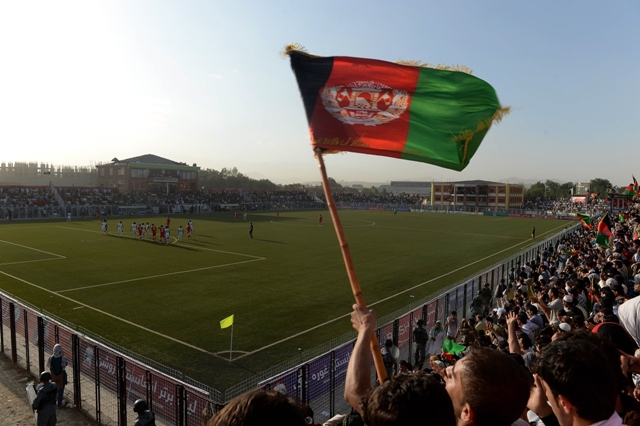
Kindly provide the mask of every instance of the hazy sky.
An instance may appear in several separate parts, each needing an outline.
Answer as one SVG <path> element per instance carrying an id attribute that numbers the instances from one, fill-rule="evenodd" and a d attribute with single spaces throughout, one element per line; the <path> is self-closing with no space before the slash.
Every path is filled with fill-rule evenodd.
<path id="1" fill-rule="evenodd" d="M 414 59 L 432 63 L 466 65 L 495 88 L 502 104 L 513 107 L 513 113 L 491 129 L 471 163 L 462 173 L 422 163 L 350 153 L 325 157 L 329 175 L 340 181 L 383 182 L 393 180 L 521 179 L 582 181 L 601 176 L 620 186 L 630 183 L 632 173 L 640 175 L 638 163 L 640 135 L 635 126 L 640 124 L 640 1 L 566 1 L 302 1 L 68 1 L 5 1 L 0 4 L 0 160 L 49 162 L 58 165 L 86 165 L 150 153 L 207 168 L 237 167 L 243 174 L 280 183 L 319 181 L 319 173 L 310 145 L 306 119 L 290 62 L 279 55 L 287 43 L 300 42 L 312 54 L 368 57 L 392 61 Z"/>

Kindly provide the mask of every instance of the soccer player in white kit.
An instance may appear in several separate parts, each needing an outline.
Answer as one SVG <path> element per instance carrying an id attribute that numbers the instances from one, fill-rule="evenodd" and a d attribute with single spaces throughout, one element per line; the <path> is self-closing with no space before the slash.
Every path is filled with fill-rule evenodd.
<path id="1" fill-rule="evenodd" d="M 132 226 L 131 224 L 131 233 L 133 238 L 137 237 L 136 236 L 137 227 L 136 222 L 133 222 Z"/>
<path id="2" fill-rule="evenodd" d="M 166 227 L 165 228 L 165 242 L 167 245 L 169 244 L 170 234 L 169 226 L 168 226 Z"/>
<path id="3" fill-rule="evenodd" d="M 104 219 L 101 224 L 101 236 L 104 233 L 106 235 L 108 234 L 107 227 L 107 223 L 106 219 Z"/>
<path id="4" fill-rule="evenodd" d="M 181 225 L 180 225 L 178 229 L 178 241 L 182 241 L 183 239 L 183 229 Z"/>
<path id="5" fill-rule="evenodd" d="M 123 235 L 123 225 L 122 221 L 120 221 L 117 226 L 117 236 L 118 234 L 121 238 Z"/>

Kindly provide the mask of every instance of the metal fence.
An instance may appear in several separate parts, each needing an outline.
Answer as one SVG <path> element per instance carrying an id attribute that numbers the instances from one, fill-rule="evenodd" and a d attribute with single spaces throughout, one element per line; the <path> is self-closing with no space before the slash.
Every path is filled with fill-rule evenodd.
<path id="1" fill-rule="evenodd" d="M 221 392 L 190 380 L 180 380 L 176 378 L 179 374 L 169 374 L 144 363 L 117 349 L 117 345 L 106 344 L 81 333 L 59 319 L 4 293 L 0 293 L 0 306 L 2 314 L 2 326 L 0 330 L 0 351 L 11 358 L 14 363 L 19 365 L 37 377 L 45 368 L 46 361 L 56 343 L 61 344 L 69 361 L 68 374 L 68 383 L 65 389 L 65 397 L 79 409 L 102 425 L 131 425 L 136 422 L 132 404 L 136 399 L 143 398 L 149 402 L 150 409 L 156 413 L 160 425 L 203 425 L 207 422 L 203 413 L 212 412 L 212 404 L 222 401 Z"/>
<path id="2" fill-rule="evenodd" d="M 134 423 L 133 402 L 139 398 L 147 399 L 151 408 L 157 415 L 159 424 L 172 425 L 203 425 L 207 422 L 204 413 L 211 413 L 215 404 L 223 404 L 249 390 L 257 388 L 282 390 L 309 404 L 314 411 L 317 421 L 323 421 L 338 413 L 345 413 L 350 410 L 343 397 L 346 370 L 355 340 L 355 332 L 348 333 L 235 385 L 221 392 L 184 376 L 180 372 L 146 359 L 104 339 L 37 308 L 8 294 L 0 292 L 0 309 L 2 313 L 2 326 L 0 330 L 0 351 L 36 377 L 44 368 L 46 360 L 56 343 L 60 343 L 70 362 L 68 385 L 65 389 L 65 397 L 86 414 L 100 424 L 125 426 Z M 536 259 L 545 248 L 556 246 L 560 240 L 581 225 L 577 223 L 560 233 L 497 263 L 471 278 L 447 287 L 434 296 L 419 300 L 404 308 L 378 319 L 377 337 L 381 344 L 391 338 L 400 351 L 400 359 L 412 361 L 413 343 L 410 338 L 413 324 L 419 319 L 424 319 L 428 328 L 435 325 L 436 320 L 444 320 L 452 310 L 456 310 L 461 318 L 467 316 L 471 301 L 482 284 L 489 282 L 492 290 L 509 271 L 518 264 Z"/>

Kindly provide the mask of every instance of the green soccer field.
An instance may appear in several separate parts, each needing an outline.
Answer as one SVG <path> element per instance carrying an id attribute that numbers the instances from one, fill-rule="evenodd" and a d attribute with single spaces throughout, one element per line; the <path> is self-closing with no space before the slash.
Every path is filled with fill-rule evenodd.
<path id="1" fill-rule="evenodd" d="M 328 211 L 282 212 L 277 219 L 273 213 L 250 213 L 247 221 L 234 220 L 232 212 L 206 215 L 172 216 L 170 246 L 131 238 L 130 225 L 134 220 L 164 224 L 165 217 L 124 217 L 124 237 L 114 236 L 119 218 L 109 220 L 109 236 L 100 235 L 100 220 L 29 222 L 1 222 L 0 227 L 0 286 L 3 290 L 131 350 L 176 369 L 219 390 L 296 355 L 351 330 L 348 317 L 353 299 L 335 232 Z M 475 273 L 532 244 L 530 229 L 535 225 L 539 241 L 573 223 L 565 221 L 459 215 L 379 212 L 342 210 L 340 214 L 365 299 L 382 316 Z M 219 321 L 234 313 L 233 362 L 228 361 L 231 329 L 220 329 Z M 178 224 L 185 227 L 190 217 L 194 222 L 193 240 L 176 242 Z M 249 221 L 254 223 L 254 239 L 249 238 Z M 319 212 L 325 217 L 321 227 L 317 224 Z"/>

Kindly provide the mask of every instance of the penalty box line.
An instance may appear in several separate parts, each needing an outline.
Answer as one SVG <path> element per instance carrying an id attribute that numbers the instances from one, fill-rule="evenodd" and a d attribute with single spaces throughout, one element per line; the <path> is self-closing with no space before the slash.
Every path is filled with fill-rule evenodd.
<path id="1" fill-rule="evenodd" d="M 483 261 L 509 250 L 516 248 L 523 243 L 519 243 L 512 246 L 494 253 L 481 259 L 475 261 L 456 269 L 421 283 L 368 305 L 369 307 L 374 306 L 425 285 L 434 282 L 454 273 L 458 272 L 475 264 Z M 235 358 L 237 360 L 277 345 L 310 332 L 337 321 L 350 316 L 350 313 L 335 318 L 285 338 Z M 550 233 L 566 225 L 562 225 L 544 233 L 540 236 Z"/>
<path id="2" fill-rule="evenodd" d="M 56 291 L 55 293 L 57 294 L 74 291 L 114 285 L 157 278 L 170 276 L 189 273 L 213 269 L 236 265 L 253 262 L 264 260 L 267 258 L 257 258 L 254 259 L 230 263 L 221 265 L 217 265 L 194 269 L 174 272 L 163 274 L 154 275 L 145 277 L 141 277 L 132 279 L 100 284 L 69 289 Z"/>
<path id="3" fill-rule="evenodd" d="M 15 246 L 34 251 L 46 254 L 56 258 L 40 259 L 33 260 L 27 261 L 21 261 L 15 262 L 1 263 L 0 266 L 27 263 L 46 261 L 53 260 L 57 260 L 66 259 L 66 256 L 61 255 L 49 252 L 31 247 L 11 242 L 3 240 L 0 240 L 0 243 L 3 243 Z"/>
<path id="4" fill-rule="evenodd" d="M 45 292 L 53 294 L 61 298 L 112 318 L 142 330 L 156 335 L 182 345 L 206 354 L 214 356 L 221 359 L 224 359 L 216 354 L 188 343 L 148 328 L 141 325 L 125 319 L 78 301 L 66 296 L 58 294 L 53 291 L 2 271 L 0 271 L 1 274 L 21 282 L 39 289 Z"/>

